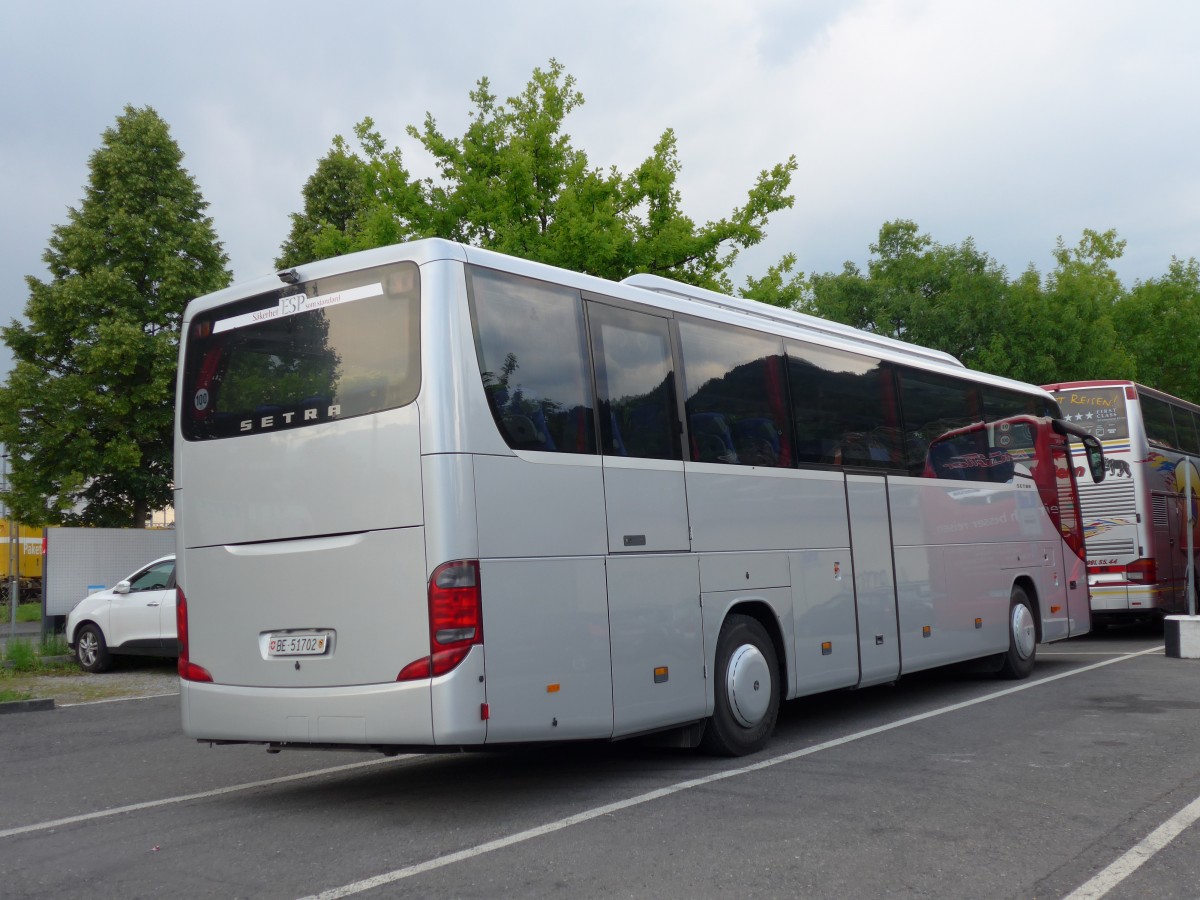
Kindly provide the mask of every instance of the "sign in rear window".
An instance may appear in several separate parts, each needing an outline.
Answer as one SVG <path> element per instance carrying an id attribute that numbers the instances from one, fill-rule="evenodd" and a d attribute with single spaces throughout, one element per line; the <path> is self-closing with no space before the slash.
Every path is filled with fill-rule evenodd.
<path id="1" fill-rule="evenodd" d="M 1094 387 L 1068 389 L 1052 392 L 1062 410 L 1064 419 L 1082 427 L 1101 440 L 1127 439 L 1129 435 L 1123 386 L 1099 388 Z"/>
<path id="2" fill-rule="evenodd" d="M 420 386 L 419 330 L 419 279 L 416 264 L 402 263 L 322 279 L 242 300 L 199 315 L 192 321 L 187 336 L 181 426 L 185 439 L 203 440 L 282 430 L 382 411 L 412 403 Z"/>

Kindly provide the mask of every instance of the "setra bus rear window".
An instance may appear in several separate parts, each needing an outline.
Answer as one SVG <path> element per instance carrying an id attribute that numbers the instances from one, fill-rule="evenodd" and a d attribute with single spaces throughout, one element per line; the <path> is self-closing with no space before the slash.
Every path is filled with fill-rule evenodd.
<path id="1" fill-rule="evenodd" d="M 188 328 L 180 421 L 185 440 L 205 440 L 284 430 L 378 412 L 412 403 L 420 387 L 419 332 L 419 278 L 416 264 L 401 263 L 291 285 L 197 315 Z"/>

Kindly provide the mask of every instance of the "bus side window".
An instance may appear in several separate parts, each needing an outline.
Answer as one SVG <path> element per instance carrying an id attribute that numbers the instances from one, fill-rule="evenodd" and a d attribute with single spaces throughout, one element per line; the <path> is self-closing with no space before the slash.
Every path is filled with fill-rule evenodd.
<path id="1" fill-rule="evenodd" d="M 1200 454 L 1200 433 L 1197 429 L 1195 420 L 1190 410 L 1172 403 L 1172 411 L 1178 437 L 1180 441 L 1180 448 L 1191 454 Z"/>
<path id="2" fill-rule="evenodd" d="M 789 342 L 786 347 L 792 411 L 798 435 L 796 457 L 801 462 L 897 469 L 903 466 L 903 454 L 899 445 L 899 416 L 891 367 L 874 358 L 808 344 Z"/>
<path id="3" fill-rule="evenodd" d="M 514 449 L 587 454 L 596 452 L 593 402 L 584 335 L 582 300 L 578 291 L 496 271 L 472 267 L 469 280 L 472 312 L 475 324 L 480 372 L 492 414 L 506 443 Z"/>
<path id="4" fill-rule="evenodd" d="M 792 463 L 791 433 L 786 397 L 782 339 L 740 328 L 725 327 L 689 320 L 680 320 L 679 327 L 687 389 L 686 406 L 693 461 L 769 467 L 790 467 Z"/>
<path id="5" fill-rule="evenodd" d="M 1139 392 L 1139 398 L 1141 405 L 1144 424 L 1149 441 L 1173 449 L 1179 448 L 1180 444 L 1172 414 L 1171 405 L 1164 401 Z"/>
<path id="6" fill-rule="evenodd" d="M 677 460 L 681 457 L 674 369 L 668 319 L 589 300 L 587 306 L 601 428 L 601 451 L 604 455 Z"/>
<path id="7" fill-rule="evenodd" d="M 942 375 L 905 368 L 900 368 L 901 401 L 908 438 L 906 447 L 909 474 L 938 477 L 932 465 L 925 465 L 930 445 L 942 435 L 981 420 L 982 416 L 977 388 L 972 383 Z M 952 464 L 964 469 L 961 477 L 970 479 L 979 477 L 969 474 L 971 467 L 959 461 Z"/>

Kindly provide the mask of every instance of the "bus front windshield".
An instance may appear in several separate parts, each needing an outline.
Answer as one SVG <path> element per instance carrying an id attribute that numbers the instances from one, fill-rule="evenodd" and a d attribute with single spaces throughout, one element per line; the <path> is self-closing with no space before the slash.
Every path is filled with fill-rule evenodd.
<path id="1" fill-rule="evenodd" d="M 410 262 L 290 286 L 211 310 L 196 316 L 188 328 L 181 419 L 182 435 L 189 440 L 204 440 L 288 429 L 405 406 L 415 399 L 420 386 L 418 269 Z"/>
<path id="2" fill-rule="evenodd" d="M 1125 439 L 1129 437 L 1124 387 L 1118 385 L 1109 387 L 1064 388 L 1053 392 L 1054 398 L 1060 406 L 1065 420 L 1083 429 L 1102 441 Z"/>

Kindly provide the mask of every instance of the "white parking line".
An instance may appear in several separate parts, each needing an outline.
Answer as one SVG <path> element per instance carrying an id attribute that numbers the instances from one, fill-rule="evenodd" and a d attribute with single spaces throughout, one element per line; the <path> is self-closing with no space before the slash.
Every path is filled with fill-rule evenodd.
<path id="1" fill-rule="evenodd" d="M 333 900 L 370 890 L 568 828 L 601 817 L 681 792 L 761 770 L 909 725 L 994 700 L 1113 664 L 1160 651 L 1160 646 L 1134 652 L 1002 690 L 971 700 L 954 704 L 741 767 L 674 784 L 613 803 L 583 811 L 568 817 L 459 851 L 321 892 L 303 900 Z"/>
<path id="2" fill-rule="evenodd" d="M 381 758 L 253 782 L 234 785 L 202 792 L 150 801 L 23 826 L 0 830 L 0 838 L 56 828 L 67 825 L 120 815 L 136 811 L 214 797 L 241 791 L 302 780 L 389 763 L 402 759 L 413 758 L 413 754 Z"/>
<path id="3" fill-rule="evenodd" d="M 1127 655 L 1132 651 L 1059 651 L 1057 650 L 1045 651 L 1039 649 L 1037 658 L 1062 657 L 1101 656 L 1109 657 L 1112 656 L 1123 656 Z M 1145 653 L 1155 652 L 1164 653 L 1166 648 L 1161 645 L 1146 651 L 1139 652 L 1139 656 Z"/>
<path id="4" fill-rule="evenodd" d="M 1200 818 L 1200 797 L 1198 797 L 1107 867 L 1067 896 L 1063 900 L 1098 900 L 1169 844 L 1176 837 Z"/>

